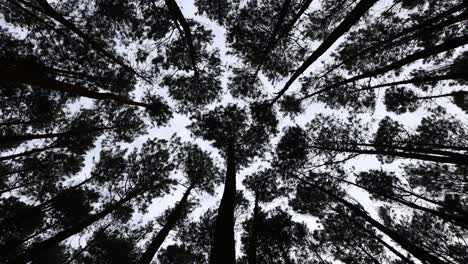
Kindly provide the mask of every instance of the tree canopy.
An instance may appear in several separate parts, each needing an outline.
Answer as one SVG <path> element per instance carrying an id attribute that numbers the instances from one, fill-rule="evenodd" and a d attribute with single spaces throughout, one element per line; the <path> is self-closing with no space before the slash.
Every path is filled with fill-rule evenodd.
<path id="1" fill-rule="evenodd" d="M 174 0 L 1 0 L 0 7 L 0 263 L 14 264 L 86 264 L 90 263 L 121 264 L 277 264 L 336 264 L 435 264 L 468 263 L 468 8 L 467 0 L 217 0 L 178 1 Z"/>

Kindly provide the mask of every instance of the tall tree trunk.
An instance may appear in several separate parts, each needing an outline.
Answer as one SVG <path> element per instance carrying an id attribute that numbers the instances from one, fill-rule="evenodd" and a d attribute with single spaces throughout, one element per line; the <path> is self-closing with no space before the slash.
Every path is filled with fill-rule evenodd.
<path id="1" fill-rule="evenodd" d="M 378 155 L 389 156 L 404 158 L 413 159 L 443 163 L 455 164 L 466 165 L 466 159 L 461 159 L 449 157 L 429 155 L 416 153 L 409 153 L 398 151 L 392 151 L 372 150 L 366 149 L 368 150 L 357 149 L 339 148 L 327 147 L 315 146 L 311 147 L 322 150 L 326 150 L 344 152 L 354 153 L 361 154 Z"/>
<path id="2" fill-rule="evenodd" d="M 406 263 L 410 264 L 414 264 L 414 262 L 405 256 L 403 254 L 387 243 L 381 238 L 372 231 L 362 225 L 353 218 L 349 216 L 345 213 L 340 211 L 341 210 L 335 210 L 336 212 L 345 217 L 353 223 L 362 230 L 369 234 L 370 235 L 380 243 L 383 245 L 402 260 Z"/>
<path id="3" fill-rule="evenodd" d="M 258 194 L 256 193 L 255 192 L 254 211 L 253 209 L 252 224 L 251 229 L 250 244 L 248 252 L 248 260 L 249 264 L 256 264 L 257 254 L 257 240 L 258 220 L 259 207 Z"/>
<path id="4" fill-rule="evenodd" d="M 163 227 L 152 240 L 151 242 L 143 253 L 141 257 L 138 262 L 140 264 L 150 264 L 157 252 L 169 233 L 175 226 L 177 222 L 182 216 L 183 210 L 187 203 L 190 193 L 195 186 L 196 185 L 192 184 L 186 190 L 183 196 L 167 218 L 167 221 Z"/>
<path id="5" fill-rule="evenodd" d="M 37 148 L 19 153 L 0 157 L 0 161 L 4 161 L 14 159 L 21 157 L 23 157 L 38 153 L 51 149 L 57 148 L 60 146 L 53 144 L 50 145 L 42 148 Z"/>
<path id="6" fill-rule="evenodd" d="M 362 189 L 368 192 L 379 196 L 393 201 L 407 206 L 416 210 L 419 210 L 439 217 L 447 222 L 451 222 L 464 229 L 468 231 L 468 217 L 447 214 L 430 208 L 424 207 L 397 197 L 387 194 L 386 192 L 373 190 L 361 185 L 342 179 L 338 180 Z"/>
<path id="7" fill-rule="evenodd" d="M 454 38 L 448 40 L 441 44 L 421 50 L 415 52 L 409 55 L 402 59 L 393 62 L 387 65 L 377 69 L 369 71 L 333 84 L 326 87 L 310 94 L 304 96 L 299 100 L 304 100 L 306 99 L 340 86 L 358 81 L 367 78 L 375 77 L 396 69 L 399 69 L 404 66 L 414 62 L 418 60 L 422 59 L 445 52 L 468 44 L 468 34 L 463 36 Z"/>
<path id="8" fill-rule="evenodd" d="M 150 104 L 134 101 L 127 97 L 112 93 L 106 92 L 103 93 L 90 90 L 75 84 L 68 83 L 61 81 L 48 78 L 45 77 L 40 74 L 24 74 L 27 73 L 39 73 L 46 69 L 40 65 L 21 63 L 6 63 L 6 65 L 0 67 L 0 78 L 1 80 L 17 82 L 30 85 L 34 88 L 39 87 L 46 90 L 61 92 L 80 96 L 97 100 L 110 100 L 124 104 L 148 108 Z"/>
<path id="9" fill-rule="evenodd" d="M 286 16 L 286 15 L 291 3 L 291 0 L 284 0 L 283 4 L 279 13 L 278 16 L 277 20 L 274 26 L 273 31 L 270 36 L 268 40 L 266 49 L 263 52 L 254 75 L 254 81 L 256 78 L 256 76 L 260 70 L 267 58 L 269 53 L 273 49 L 277 42 L 279 32 Z"/>
<path id="10" fill-rule="evenodd" d="M 43 9 L 35 8 L 35 10 L 40 12 L 52 18 L 77 35 L 81 38 L 87 43 L 94 49 L 115 63 L 130 71 L 144 80 L 149 83 L 152 83 L 148 79 L 143 76 L 131 67 L 122 61 L 113 54 L 105 49 L 102 45 L 95 41 L 92 37 L 88 35 L 78 28 L 59 13 L 45 0 L 35 0 L 39 5 Z M 25 1 L 20 1 L 23 3 Z"/>
<path id="11" fill-rule="evenodd" d="M 417 77 L 401 81 L 398 81 L 381 84 L 367 87 L 350 91 L 348 92 L 356 92 L 376 89 L 380 88 L 400 85 L 407 84 L 416 84 L 421 83 L 438 81 L 451 80 L 459 79 L 464 78 L 464 74 L 460 73 L 447 73 L 449 74 L 437 75 L 433 75 L 422 77 Z"/>
<path id="12" fill-rule="evenodd" d="M 272 100 L 271 104 L 273 105 L 289 88 L 297 78 L 305 72 L 310 65 L 311 65 L 321 56 L 342 36 L 355 24 L 359 21 L 362 16 L 379 0 L 361 0 L 349 14 L 331 33 L 320 45 L 311 55 L 293 74 L 282 89 L 277 93 L 276 97 Z"/>
<path id="13" fill-rule="evenodd" d="M 31 217 L 31 213 L 35 214 L 38 210 L 42 210 L 42 211 L 46 210 L 46 206 L 53 204 L 58 199 L 65 193 L 79 188 L 89 182 L 95 177 L 91 176 L 85 180 L 73 186 L 69 187 L 62 191 L 58 194 L 51 198 L 39 204 L 34 206 L 30 209 L 34 209 L 35 210 L 22 211 L 19 213 L 14 213 L 11 215 L 6 215 L 0 222 L 0 223 L 9 220 L 21 218 L 26 218 Z"/>
<path id="14" fill-rule="evenodd" d="M 223 196 L 219 205 L 215 228 L 214 237 L 210 258 L 210 264 L 236 264 L 235 249 L 234 226 L 234 216 L 236 193 L 236 161 L 234 144 L 230 143 L 226 152 L 226 164 L 227 166 L 225 183 Z"/>
<path id="15" fill-rule="evenodd" d="M 457 159 L 461 159 L 468 160 L 468 155 L 456 152 L 444 150 L 437 149 L 433 149 L 422 147 L 413 147 L 393 145 L 384 144 L 366 143 L 349 143 L 343 142 L 344 144 L 351 145 L 369 147 L 371 147 L 375 149 L 381 148 L 386 149 L 386 148 L 394 150 L 401 150 L 406 151 L 410 153 L 420 153 L 433 155 L 437 155 L 456 158 Z"/>
<path id="16" fill-rule="evenodd" d="M 81 135 L 87 133 L 98 132 L 106 130 L 110 130 L 115 128 L 117 127 L 103 127 L 99 128 L 87 129 L 82 129 L 64 132 L 53 133 L 41 134 L 30 134 L 16 135 L 12 135 L 0 136 L 0 142 L 5 142 L 26 141 L 38 139 L 44 139 L 55 138 L 65 136 L 76 136 Z"/>
<path id="17" fill-rule="evenodd" d="M 415 257 L 420 260 L 424 263 L 437 264 L 447 264 L 438 258 L 432 255 L 428 252 L 414 244 L 401 235 L 397 232 L 385 226 L 370 216 L 358 206 L 353 204 L 338 196 L 336 194 L 321 186 L 304 180 L 300 178 L 299 179 L 303 182 L 316 188 L 320 191 L 326 194 L 331 198 L 335 200 L 343 205 L 347 208 L 355 213 L 356 215 L 361 217 L 367 222 L 388 236 L 397 243 L 404 249 L 410 253 Z"/>
<path id="18" fill-rule="evenodd" d="M 22 169 L 17 169 L 12 171 L 8 171 L 3 173 L 0 173 L 0 178 L 7 176 L 12 175 L 19 173 L 28 172 L 33 171 L 37 169 L 45 168 L 63 163 L 61 162 L 50 162 L 52 163 L 36 164 L 33 166 Z"/>
<path id="19" fill-rule="evenodd" d="M 317 78 L 320 79 L 327 75 L 331 72 L 338 68 L 346 63 L 350 62 L 360 57 L 379 50 L 383 50 L 386 48 L 391 47 L 414 38 L 418 34 L 429 31 L 436 31 L 455 23 L 465 20 L 467 14 L 465 11 L 462 15 L 451 17 L 448 16 L 467 8 L 467 3 L 461 3 L 438 15 L 432 18 L 425 20 L 418 24 L 404 29 L 400 32 L 374 44 L 367 48 L 362 49 L 355 55 L 345 59 L 341 62 L 335 65 L 328 70 Z M 448 17 L 450 18 L 446 20 L 434 25 L 434 23 L 439 21 Z M 394 41 L 402 37 L 403 38 L 394 43 Z M 410 33 L 414 34 L 408 35 Z M 409 36 L 404 37 L 406 35 Z"/>
<path id="20" fill-rule="evenodd" d="M 43 241 L 32 244 L 25 252 L 13 259 L 11 259 L 6 263 L 13 264 L 25 264 L 32 260 L 36 256 L 41 252 L 47 250 L 55 245 L 76 234 L 98 221 L 102 219 L 127 202 L 134 198 L 142 192 L 138 189 L 135 189 L 130 192 L 124 198 L 117 202 L 109 206 L 104 210 L 89 217 L 85 220 L 71 227 L 61 231 L 49 238 Z"/>
<path id="21" fill-rule="evenodd" d="M 183 30 L 183 35 L 185 36 L 186 44 L 188 48 L 190 57 L 195 75 L 195 76 L 198 80 L 199 76 L 196 60 L 196 52 L 193 44 L 193 40 L 190 28 L 190 26 L 183 15 L 180 9 L 175 0 L 165 0 L 165 2 L 173 19 L 176 24 L 179 23 Z"/>

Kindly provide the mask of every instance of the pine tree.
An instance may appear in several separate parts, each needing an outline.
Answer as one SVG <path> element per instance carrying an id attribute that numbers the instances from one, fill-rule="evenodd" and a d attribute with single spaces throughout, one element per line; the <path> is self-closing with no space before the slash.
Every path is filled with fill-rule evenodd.
<path id="1" fill-rule="evenodd" d="M 257 264 L 294 263 L 461 264 L 468 263 L 468 129 L 465 115 L 468 111 L 468 5 L 466 0 L 394 0 L 388 1 L 366 0 L 192 0 L 117 0 L 5 0 L 0 3 L 0 245 L 1 263 L 164 263 Z"/>

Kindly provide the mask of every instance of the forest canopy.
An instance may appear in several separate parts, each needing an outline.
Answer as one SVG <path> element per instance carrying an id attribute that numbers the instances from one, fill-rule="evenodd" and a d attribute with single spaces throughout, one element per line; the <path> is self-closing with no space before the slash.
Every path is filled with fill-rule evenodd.
<path id="1" fill-rule="evenodd" d="M 0 5 L 0 263 L 17 264 L 151 264 L 280 264 L 441 264 L 468 264 L 468 0 L 219 0 L 1 0 Z"/>

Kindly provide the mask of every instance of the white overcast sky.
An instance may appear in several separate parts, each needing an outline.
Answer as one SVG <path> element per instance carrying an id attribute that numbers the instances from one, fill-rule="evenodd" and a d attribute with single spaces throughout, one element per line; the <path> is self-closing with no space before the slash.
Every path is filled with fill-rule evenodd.
<path id="1" fill-rule="evenodd" d="M 223 161 L 209 143 L 199 139 L 194 139 L 186 128 L 191 122 L 186 116 L 176 114 L 167 126 L 159 128 L 150 129 L 147 135 L 141 136 L 131 144 L 124 144 L 129 148 L 138 147 L 150 137 L 164 138 L 168 139 L 175 133 L 184 140 L 198 143 L 201 147 L 212 152 L 214 157 L 218 159 L 219 164 L 223 167 Z M 177 0 L 185 17 L 194 19 L 211 29 L 214 35 L 214 41 L 213 46 L 219 49 L 223 63 L 228 64 L 236 63 L 236 58 L 226 55 L 225 34 L 225 29 L 206 18 L 194 15 L 196 11 L 192 0 L 185 1 Z M 402 123 L 408 127 L 413 128 L 418 124 L 420 119 L 428 113 L 426 108 L 420 108 L 417 112 L 398 115 L 386 112 L 382 101 L 382 90 L 374 113 L 360 115 L 363 119 L 373 123 L 375 127 L 379 120 L 388 115 Z M 143 216 L 139 215 L 135 217 L 135 221 L 143 220 L 144 221 L 153 220 L 162 212 L 173 205 L 181 198 L 184 188 L 180 186 L 176 191 L 169 195 L 156 199 L 149 209 L 149 213 Z M 306 112 L 296 118 L 294 122 L 289 118 L 280 116 L 281 128 L 294 124 L 304 125 L 313 118 L 316 113 L 338 113 L 346 116 L 346 110 L 338 111 L 333 111 L 325 108 L 323 104 L 314 103 L 308 107 Z M 360 156 L 346 163 L 348 167 L 354 166 L 358 170 L 383 167 L 391 170 L 398 171 L 399 160 L 391 164 L 381 165 L 373 156 Z M 214 197 L 207 195 L 198 196 L 202 207 L 197 209 L 190 215 L 195 219 L 209 208 L 216 207 L 222 196 L 223 184 L 217 188 L 217 195 Z M 376 217 L 376 203 L 369 200 L 368 195 L 354 188 L 350 188 L 349 193 L 369 211 L 373 217 Z M 90 175 L 94 159 L 98 159 L 100 150 L 100 139 L 95 149 L 89 153 L 86 159 L 86 165 L 83 171 L 72 182 L 78 182 Z M 435 100 L 432 104 L 445 106 L 451 113 L 455 114 L 466 123 L 468 123 L 466 114 L 445 98 Z M 239 189 L 244 189 L 241 183 L 245 176 L 256 171 L 260 167 L 265 165 L 258 162 L 239 172 L 237 179 Z M 320 69 L 321 61 L 326 61 L 330 52 L 336 47 L 341 39 L 308 70 L 312 71 Z M 312 228 L 316 225 L 310 217 L 297 214 L 291 211 L 296 221 L 305 221 Z M 272 94 L 281 88 L 285 80 L 273 86 L 263 79 L 267 91 Z M 274 207 L 279 205 L 287 209 L 287 200 L 281 199 L 267 207 Z M 388 0 L 381 0 L 375 9 L 380 11 L 382 7 L 393 2 Z M 232 97 L 227 93 L 225 93 L 222 103 L 233 102 Z M 91 101 L 85 99 L 74 107 L 90 105 Z M 227 71 L 222 82 L 226 91 Z M 299 88 L 297 80 L 291 90 Z M 76 245 L 78 241 L 75 237 L 71 242 Z M 5 25 L 4 21 L 0 16 L 0 25 Z M 21 33 L 17 29 L 9 28 L 14 32 Z M 319 1 L 315 0 L 313 5 L 318 6 Z M 172 243 L 169 238 L 164 244 Z M 252 198 L 249 193 L 245 192 L 248 198 Z M 80 244 L 84 243 L 85 239 L 81 238 Z"/>

